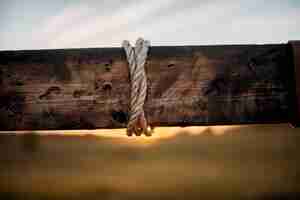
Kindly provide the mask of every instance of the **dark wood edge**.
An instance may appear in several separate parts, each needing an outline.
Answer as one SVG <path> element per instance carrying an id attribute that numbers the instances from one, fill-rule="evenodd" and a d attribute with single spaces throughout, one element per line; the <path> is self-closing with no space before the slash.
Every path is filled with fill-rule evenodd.
<path id="1" fill-rule="evenodd" d="M 289 41 L 288 44 L 288 54 L 290 59 L 289 64 L 293 70 L 294 76 L 292 76 L 292 80 L 290 81 L 294 84 L 291 85 L 291 96 L 290 94 L 291 100 L 291 105 L 292 103 L 291 110 L 291 124 L 295 127 L 300 127 L 300 40 L 296 40 L 298 41 Z"/>

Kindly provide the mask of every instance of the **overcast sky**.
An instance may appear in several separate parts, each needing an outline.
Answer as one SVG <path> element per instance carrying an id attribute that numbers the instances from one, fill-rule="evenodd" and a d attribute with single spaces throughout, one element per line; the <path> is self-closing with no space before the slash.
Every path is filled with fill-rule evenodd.
<path id="1" fill-rule="evenodd" d="M 257 43 L 279 43 L 300 39 L 300 0 L 180 0 L 61 0 L 0 0 L 0 50 L 31 49 L 100 47 L 119 46 L 125 38 L 132 41 L 141 36 L 150 40 L 152 45 L 196 45 L 242 43 L 240 44 Z"/>

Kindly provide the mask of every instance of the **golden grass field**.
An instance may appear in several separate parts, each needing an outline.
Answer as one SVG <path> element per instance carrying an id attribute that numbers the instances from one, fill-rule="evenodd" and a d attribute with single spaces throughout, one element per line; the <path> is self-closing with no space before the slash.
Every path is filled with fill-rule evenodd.
<path id="1" fill-rule="evenodd" d="M 90 133 L 82 132 L 41 136 L 37 134 L 3 135 L 0 138 L 0 199 L 6 200 L 13 199 L 61 199 L 65 200 L 76 199 L 178 199 L 300 199 L 300 130 L 292 128 L 285 124 L 277 125 L 242 126 L 189 128 L 156 128 L 153 137 L 127 138 L 124 130 L 109 130 Z"/>

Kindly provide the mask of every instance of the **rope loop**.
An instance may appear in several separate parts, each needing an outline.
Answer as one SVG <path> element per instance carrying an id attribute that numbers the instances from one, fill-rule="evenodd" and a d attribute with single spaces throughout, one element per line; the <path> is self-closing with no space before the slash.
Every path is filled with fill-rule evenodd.
<path id="1" fill-rule="evenodd" d="M 143 132 L 147 136 L 151 136 L 152 133 L 148 126 L 143 107 L 146 98 L 147 92 L 147 79 L 144 67 L 147 58 L 147 54 L 150 46 L 150 42 L 142 38 L 138 38 L 134 48 L 130 45 L 129 41 L 125 40 L 122 45 L 125 51 L 127 59 L 129 66 L 131 87 L 129 120 L 127 126 L 127 135 L 130 136 L 134 135 L 140 136 Z"/>

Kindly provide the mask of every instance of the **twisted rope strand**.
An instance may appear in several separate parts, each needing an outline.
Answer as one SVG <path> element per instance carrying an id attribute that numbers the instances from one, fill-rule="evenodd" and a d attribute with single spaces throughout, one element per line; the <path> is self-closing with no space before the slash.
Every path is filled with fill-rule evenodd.
<path id="1" fill-rule="evenodd" d="M 130 115 L 127 127 L 127 135 L 130 136 L 133 134 L 140 136 L 143 132 L 147 136 L 152 134 L 148 130 L 147 119 L 146 121 L 145 114 L 143 108 L 147 93 L 147 80 L 145 71 L 144 67 L 147 57 L 148 49 L 149 51 L 150 42 L 140 38 L 136 41 L 135 47 L 132 47 L 129 42 L 125 40 L 122 45 L 126 53 L 127 59 L 129 65 L 131 88 L 130 114 Z"/>

